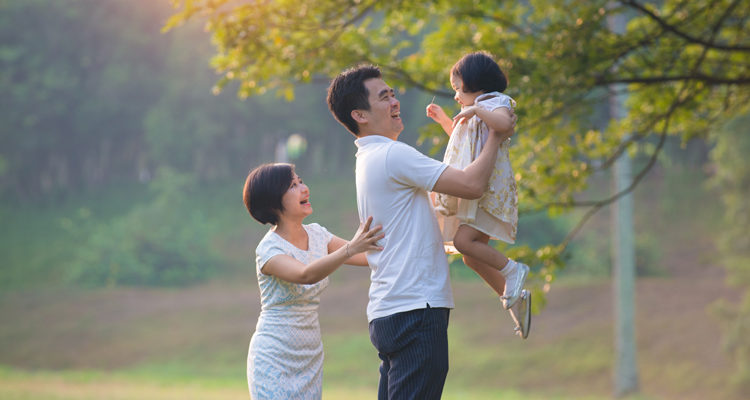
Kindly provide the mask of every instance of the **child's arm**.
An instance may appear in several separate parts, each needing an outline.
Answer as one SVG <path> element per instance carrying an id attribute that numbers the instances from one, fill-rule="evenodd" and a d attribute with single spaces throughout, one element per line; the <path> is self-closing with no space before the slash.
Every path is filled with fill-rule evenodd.
<path id="1" fill-rule="evenodd" d="M 489 128 L 498 132 L 508 132 L 513 125 L 512 117 L 514 113 L 509 109 L 505 107 L 499 107 L 491 111 L 475 105 L 466 108 L 463 110 L 453 118 L 452 127 L 467 120 L 475 115 L 486 124 Z M 511 135 L 508 135 L 503 139 L 507 139 Z"/>
<path id="2" fill-rule="evenodd" d="M 462 170 L 451 167 L 447 167 L 440 176 L 433 187 L 432 191 L 447 194 L 466 199 L 479 199 L 483 194 L 494 169 L 498 151 L 497 150 L 503 140 L 513 134 L 513 128 L 516 118 L 513 114 L 511 128 L 509 132 L 497 132 L 491 130 L 486 143 L 482 149 L 478 157 Z"/>
<path id="3" fill-rule="evenodd" d="M 450 136 L 452 132 L 453 126 L 453 121 L 444 111 L 438 104 L 430 103 L 426 108 L 426 112 L 427 116 L 431 118 L 436 122 L 441 125 L 446 134 Z"/>

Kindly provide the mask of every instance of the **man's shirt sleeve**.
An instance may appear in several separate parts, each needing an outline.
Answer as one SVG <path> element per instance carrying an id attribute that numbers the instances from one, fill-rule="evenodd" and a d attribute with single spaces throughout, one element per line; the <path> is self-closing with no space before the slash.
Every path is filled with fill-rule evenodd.
<path id="1" fill-rule="evenodd" d="M 442 173 L 448 166 L 441 162 L 424 155 L 409 145 L 397 141 L 389 150 L 387 157 L 386 165 L 388 170 L 389 176 L 397 182 L 407 186 L 417 187 L 426 191 L 432 191 L 435 184 Z"/>

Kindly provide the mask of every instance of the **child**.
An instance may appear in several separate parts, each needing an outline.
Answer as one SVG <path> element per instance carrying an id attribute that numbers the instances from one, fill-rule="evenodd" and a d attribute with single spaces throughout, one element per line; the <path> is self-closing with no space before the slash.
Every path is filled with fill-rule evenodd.
<path id="1" fill-rule="evenodd" d="M 530 326 L 530 291 L 522 290 L 530 267 L 508 258 L 488 244 L 490 237 L 514 244 L 517 230 L 517 199 L 516 184 L 509 160 L 508 150 L 510 142 L 509 137 L 500 146 L 494 170 L 487 189 L 479 200 L 466 200 L 443 194 L 435 193 L 433 197 L 439 223 L 448 249 L 454 246 L 463 256 L 464 262 L 475 271 L 500 295 L 504 308 L 509 310 L 517 325 L 515 330 L 523 339 L 527 337 Z M 463 108 L 452 120 L 437 104 L 429 104 L 426 109 L 427 115 L 437 122 L 450 137 L 443 162 L 461 170 L 478 155 L 485 143 L 490 130 L 507 131 L 513 123 L 511 114 L 516 101 L 502 93 L 507 87 L 506 77 L 491 56 L 485 52 L 476 52 L 464 56 L 451 68 L 450 81 L 455 93 L 454 98 Z"/>

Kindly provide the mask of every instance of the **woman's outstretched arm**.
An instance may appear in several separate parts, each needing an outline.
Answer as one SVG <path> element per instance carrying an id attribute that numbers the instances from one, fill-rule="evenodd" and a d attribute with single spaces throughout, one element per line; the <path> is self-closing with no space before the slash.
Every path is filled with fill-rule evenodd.
<path id="1" fill-rule="evenodd" d="M 353 256 L 367 251 L 383 249 L 375 243 L 384 237 L 381 225 L 371 229 L 372 216 L 366 222 L 362 223 L 352 239 L 334 251 L 306 265 L 290 256 L 281 254 L 275 256 L 268 260 L 261 270 L 264 274 L 272 275 L 289 282 L 301 284 L 310 284 L 318 282 L 332 273 L 341 265 Z"/>
<path id="2" fill-rule="evenodd" d="M 358 266 L 369 266 L 366 256 L 365 252 L 355 254 L 350 257 L 344 261 L 344 264 Z M 328 245 L 328 249 L 329 253 L 333 253 L 343 247 L 349 242 L 339 237 L 334 235 L 334 236 Z"/>

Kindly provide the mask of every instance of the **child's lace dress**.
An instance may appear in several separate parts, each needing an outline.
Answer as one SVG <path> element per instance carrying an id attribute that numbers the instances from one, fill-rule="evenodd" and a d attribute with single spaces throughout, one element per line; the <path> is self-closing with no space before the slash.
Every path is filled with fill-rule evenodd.
<path id="1" fill-rule="evenodd" d="M 487 188 L 481 198 L 476 200 L 461 199 L 450 195 L 435 193 L 435 205 L 437 217 L 447 248 L 453 251 L 452 242 L 458 228 L 461 224 L 467 224 L 495 239 L 503 240 L 508 243 L 514 243 L 516 238 L 518 213 L 517 207 L 518 203 L 515 177 L 509 161 L 509 151 L 510 139 L 506 139 L 499 148 L 497 160 Z M 457 125 L 450 136 L 443 162 L 462 170 L 477 158 L 489 134 L 489 127 L 475 115 L 466 123 Z M 516 102 L 507 95 L 497 92 L 490 92 L 478 96 L 475 101 L 478 106 L 491 111 L 501 106 L 512 110 Z"/>

